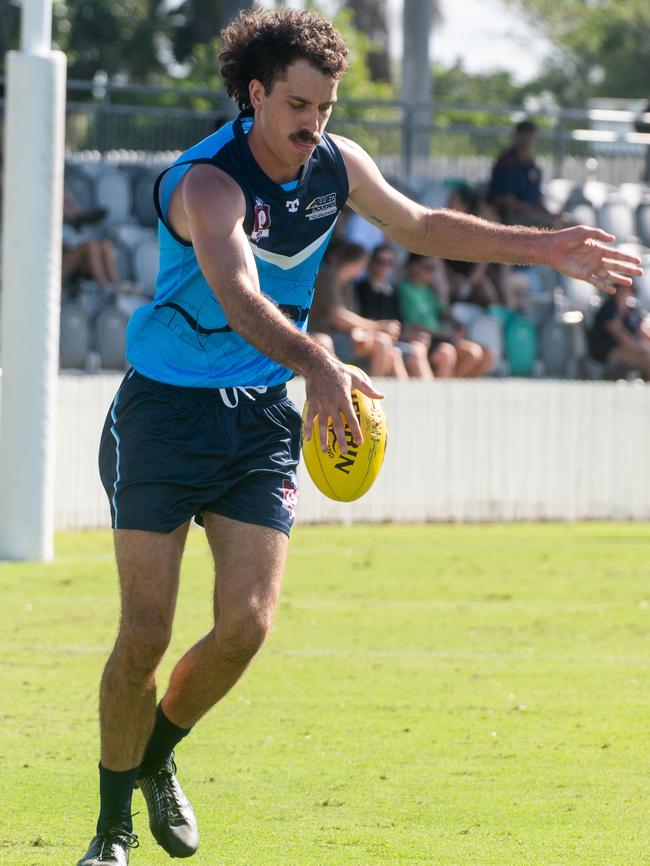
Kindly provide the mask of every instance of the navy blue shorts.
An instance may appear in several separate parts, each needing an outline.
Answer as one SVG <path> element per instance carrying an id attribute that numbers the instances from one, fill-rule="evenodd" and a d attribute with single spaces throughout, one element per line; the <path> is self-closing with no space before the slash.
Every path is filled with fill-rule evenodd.
<path id="1" fill-rule="evenodd" d="M 207 511 L 247 523 L 273 527 L 288 534 L 294 521 L 297 496 L 296 471 L 299 458 L 301 417 L 283 385 L 266 389 L 243 388 L 203 389 L 173 386 L 146 378 L 132 369 L 127 373 L 108 412 L 101 439 L 99 458 L 100 475 L 110 503 L 113 528 L 169 532 L 193 517 L 200 523 L 202 513 Z"/>

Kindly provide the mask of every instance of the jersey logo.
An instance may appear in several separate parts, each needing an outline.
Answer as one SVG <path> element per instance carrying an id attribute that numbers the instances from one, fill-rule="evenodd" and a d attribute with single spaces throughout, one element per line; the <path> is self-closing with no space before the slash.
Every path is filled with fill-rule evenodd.
<path id="1" fill-rule="evenodd" d="M 253 229 L 251 233 L 251 239 L 254 241 L 268 237 L 271 223 L 270 206 L 262 202 L 260 198 L 256 196 L 255 203 Z"/>
<path id="2" fill-rule="evenodd" d="M 306 208 L 306 216 L 309 221 L 329 216 L 337 212 L 336 193 L 332 193 L 315 198 Z"/>
<path id="3" fill-rule="evenodd" d="M 283 503 L 292 521 L 295 517 L 296 507 L 298 499 L 298 488 L 294 481 L 284 478 L 282 484 L 282 491 Z"/>
<path id="4" fill-rule="evenodd" d="M 295 200 L 290 200 L 286 202 L 286 207 L 290 213 L 296 213 L 298 209 L 299 205 L 299 199 L 293 199 Z"/>

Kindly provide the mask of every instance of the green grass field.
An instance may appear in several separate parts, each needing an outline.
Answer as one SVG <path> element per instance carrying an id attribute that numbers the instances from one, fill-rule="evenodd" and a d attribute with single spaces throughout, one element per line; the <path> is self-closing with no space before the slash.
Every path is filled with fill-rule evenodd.
<path id="1" fill-rule="evenodd" d="M 179 776 L 196 809 L 203 837 L 196 866 L 553 866 L 642 866 L 650 863 L 650 626 L 649 533 L 645 525 L 600 524 L 466 527 L 412 526 L 298 528 L 294 534 L 282 601 L 272 637 L 243 681 L 178 750 Z M 92 835 L 96 815 L 97 683 L 117 625 L 116 581 L 108 532 L 60 535 L 55 565 L 0 564 L 2 600 L 0 731 L 0 862 L 5 866 L 74 866 Z M 163 672 L 163 681 L 175 656 L 208 628 L 211 590 L 210 559 L 199 531 L 190 534 L 173 644 Z M 150 837 L 139 793 L 134 798 L 141 848 L 132 853 L 131 866 L 158 866 L 170 861 Z"/>

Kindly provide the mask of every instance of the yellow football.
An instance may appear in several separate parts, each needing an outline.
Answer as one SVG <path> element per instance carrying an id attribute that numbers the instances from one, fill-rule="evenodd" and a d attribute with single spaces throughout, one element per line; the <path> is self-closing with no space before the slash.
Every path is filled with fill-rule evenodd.
<path id="1" fill-rule="evenodd" d="M 302 450 L 306 467 L 316 487 L 329 498 L 344 502 L 356 500 L 367 492 L 377 478 L 383 462 L 387 439 L 387 429 L 385 415 L 380 401 L 371 398 L 357 390 L 353 390 L 351 395 L 353 407 L 364 437 L 364 443 L 359 447 L 354 444 L 349 426 L 345 424 L 345 432 L 348 451 L 342 454 L 330 422 L 328 429 L 328 451 L 321 450 L 317 418 L 314 420 L 311 440 L 303 439 Z M 366 374 L 357 367 L 346 365 L 350 371 L 367 380 Z M 303 425 L 306 418 L 308 407 L 306 402 L 303 411 Z"/>

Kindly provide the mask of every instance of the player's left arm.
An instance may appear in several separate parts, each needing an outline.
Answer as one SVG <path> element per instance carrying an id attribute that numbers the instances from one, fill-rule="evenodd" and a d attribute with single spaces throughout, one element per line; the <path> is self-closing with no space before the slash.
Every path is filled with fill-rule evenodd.
<path id="1" fill-rule="evenodd" d="M 598 288 L 611 293 L 617 285 L 631 285 L 631 277 L 642 273 L 639 258 L 607 245 L 614 240 L 613 236 L 599 229 L 581 226 L 552 231 L 516 226 L 506 226 L 448 209 L 430 210 L 404 196 L 387 182 L 370 156 L 354 142 L 339 136 L 332 136 L 338 145 L 346 164 L 349 181 L 349 203 L 354 210 L 378 227 L 397 244 L 413 252 L 428 256 L 461 260 L 545 265 L 569 275 L 590 282 Z"/>

